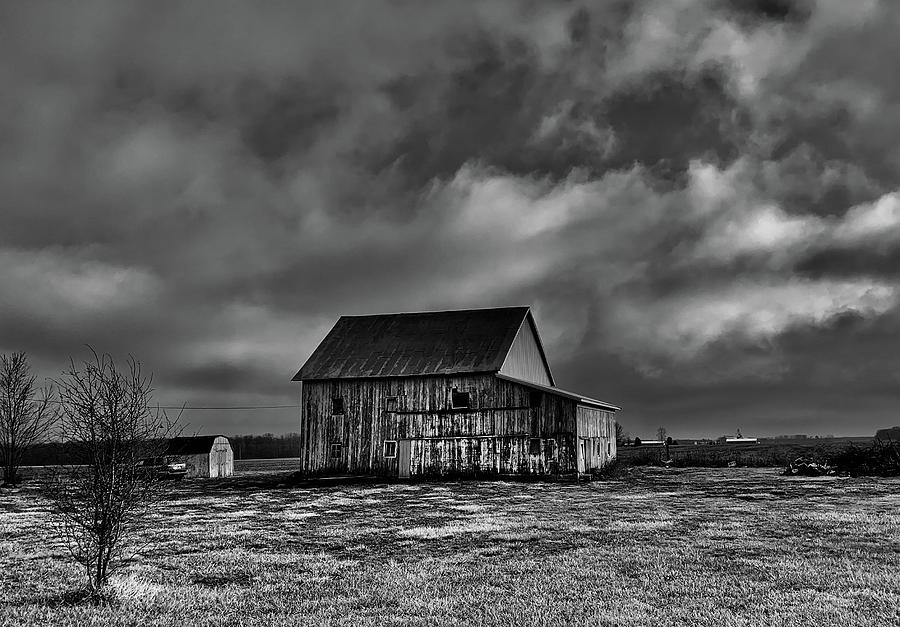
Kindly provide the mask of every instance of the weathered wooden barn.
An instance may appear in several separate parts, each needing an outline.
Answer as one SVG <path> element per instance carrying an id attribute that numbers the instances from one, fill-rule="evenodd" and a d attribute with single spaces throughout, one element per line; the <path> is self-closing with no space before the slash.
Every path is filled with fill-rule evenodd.
<path id="1" fill-rule="evenodd" d="M 616 456 L 614 413 L 619 407 L 556 387 L 532 313 L 525 307 L 341 317 L 293 379 L 301 383 L 301 469 L 308 474 L 395 476 L 577 475 L 601 467 Z"/>
<path id="2" fill-rule="evenodd" d="M 166 455 L 176 456 L 187 464 L 187 477 L 227 477 L 233 475 L 234 469 L 234 455 L 228 438 L 222 435 L 209 435 L 207 436 L 179 437 L 170 440 L 167 448 Z"/>

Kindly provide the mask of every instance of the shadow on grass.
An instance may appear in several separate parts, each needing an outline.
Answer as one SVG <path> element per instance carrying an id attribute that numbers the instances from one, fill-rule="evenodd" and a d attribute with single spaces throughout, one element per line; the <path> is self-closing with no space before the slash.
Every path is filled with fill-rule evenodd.
<path id="1" fill-rule="evenodd" d="M 431 484 L 444 485 L 488 482 L 553 484 L 560 483 L 577 483 L 578 479 L 574 475 L 557 477 L 548 476 L 510 475 L 425 477 L 413 479 L 404 479 L 380 476 L 365 476 L 349 475 L 312 477 L 296 471 L 257 472 L 251 475 L 209 479 L 196 479 L 185 481 L 173 486 L 172 494 L 198 492 L 207 492 L 287 489 L 302 488 L 325 488 L 344 487 L 349 488 L 371 486 L 404 485 L 427 485 Z M 619 479 L 623 473 L 620 465 L 615 473 L 605 473 L 595 479 Z"/>
<path id="2" fill-rule="evenodd" d="M 246 587 L 252 586 L 254 582 L 254 576 L 249 573 L 234 573 L 225 575 L 199 575 L 192 578 L 192 584 L 201 586 L 215 588 L 231 585 L 236 585 Z"/>
<path id="3" fill-rule="evenodd" d="M 42 599 L 42 604 L 51 608 L 55 608 L 85 606 L 97 607 L 104 606 L 114 606 L 118 605 L 118 601 L 111 591 L 97 593 L 87 588 L 81 587 L 65 590 Z"/>

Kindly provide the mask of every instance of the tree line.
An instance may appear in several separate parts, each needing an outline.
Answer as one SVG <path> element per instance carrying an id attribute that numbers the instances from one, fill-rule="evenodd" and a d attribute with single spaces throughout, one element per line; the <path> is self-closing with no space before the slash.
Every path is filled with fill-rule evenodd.
<path id="1" fill-rule="evenodd" d="M 267 433 L 260 435 L 238 435 L 228 436 L 236 459 L 268 459 L 294 457 L 298 457 L 300 450 L 300 433 L 293 432 L 285 434 L 277 434 Z"/>
<path id="2" fill-rule="evenodd" d="M 268 459 L 298 457 L 300 448 L 300 433 L 275 434 L 271 433 L 259 434 L 227 435 L 236 459 Z M 25 446 L 20 453 L 19 466 L 47 466 L 64 465 L 76 463 L 77 454 L 68 442 L 54 441 L 38 441 Z"/>

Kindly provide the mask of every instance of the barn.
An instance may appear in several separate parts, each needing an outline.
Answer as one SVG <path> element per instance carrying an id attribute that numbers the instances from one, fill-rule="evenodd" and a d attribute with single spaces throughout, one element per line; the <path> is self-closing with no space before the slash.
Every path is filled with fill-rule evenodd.
<path id="1" fill-rule="evenodd" d="M 616 455 L 614 414 L 619 407 L 556 386 L 531 309 L 527 307 L 501 308 L 341 317 L 294 377 L 300 384 L 301 469 L 309 475 L 368 475 L 400 477 L 531 475 L 572 476 L 587 474 L 611 461 Z"/>
<path id="2" fill-rule="evenodd" d="M 206 436 L 178 437 L 170 440 L 166 451 L 167 455 L 176 456 L 187 465 L 187 477 L 227 477 L 233 475 L 234 467 L 234 455 L 228 438 L 222 435 L 210 435 Z"/>

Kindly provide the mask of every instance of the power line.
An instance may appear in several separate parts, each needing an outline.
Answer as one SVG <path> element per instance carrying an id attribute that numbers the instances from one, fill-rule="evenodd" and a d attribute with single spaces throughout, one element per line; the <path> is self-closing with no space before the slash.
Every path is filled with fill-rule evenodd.
<path id="1" fill-rule="evenodd" d="M 245 410 L 268 409 L 280 409 L 284 408 L 299 409 L 300 405 L 280 405 L 258 406 L 200 406 L 176 405 L 162 405 L 150 404 L 146 407 L 153 408 L 176 410 Z M 63 401 L 56 399 L 52 399 L 47 402 L 58 404 L 63 404 Z"/>
<path id="2" fill-rule="evenodd" d="M 176 406 L 168 406 L 160 405 L 159 409 L 210 410 L 236 410 L 259 409 L 277 409 L 286 408 L 299 409 L 299 405 L 284 405 L 262 406 L 230 406 L 208 407 Z"/>

